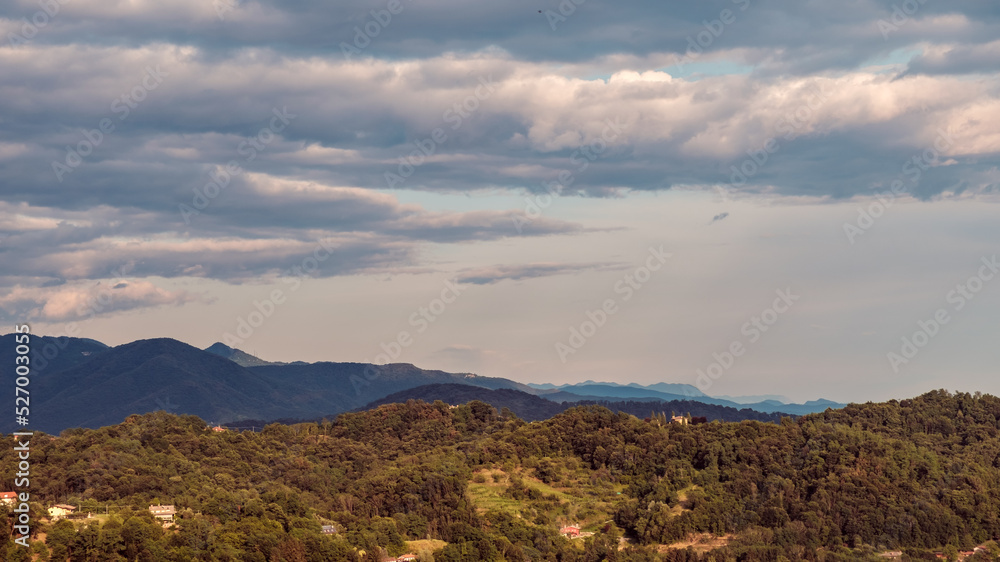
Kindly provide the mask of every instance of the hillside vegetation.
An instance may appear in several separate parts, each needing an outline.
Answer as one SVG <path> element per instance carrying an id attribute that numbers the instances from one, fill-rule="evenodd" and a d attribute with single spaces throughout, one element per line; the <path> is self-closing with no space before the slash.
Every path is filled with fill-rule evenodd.
<path id="1" fill-rule="evenodd" d="M 131 417 L 118 426 L 64 431 L 57 439 L 36 434 L 31 442 L 33 521 L 41 522 L 44 506 L 67 502 L 100 517 L 36 526 L 37 553 L 50 560 L 230 561 L 307 561 L 376 560 L 410 551 L 434 561 L 637 561 L 878 560 L 882 550 L 902 550 L 910 559 L 933 559 L 936 551 L 947 557 L 982 544 L 979 560 L 997 559 L 1000 530 L 1000 398 L 938 391 L 910 400 L 851 406 L 776 424 L 751 421 L 684 426 L 643 420 L 597 406 L 576 407 L 545 421 L 528 423 L 479 401 L 457 407 L 413 401 L 339 416 L 335 422 L 268 426 L 261 432 L 213 432 L 197 417 L 157 413 Z M 164 529 L 150 518 L 149 504 L 176 504 L 178 515 L 175 526 Z M 0 449 L 5 489 L 13 489 L 14 452 Z M 27 560 L 28 551 L 6 540 L 6 560 Z M 559 528 L 578 523 L 587 538 L 560 537 Z M 10 512 L 0 506 L 0 521 L 11 528 Z M 325 523 L 338 527 L 335 535 L 320 534 Z"/>

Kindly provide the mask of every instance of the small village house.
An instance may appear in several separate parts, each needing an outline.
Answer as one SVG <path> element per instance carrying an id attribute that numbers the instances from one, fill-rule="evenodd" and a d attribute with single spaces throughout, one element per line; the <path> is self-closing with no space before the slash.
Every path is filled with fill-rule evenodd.
<path id="1" fill-rule="evenodd" d="M 17 498 L 17 492 L 0 492 L 0 502 L 4 503 L 8 505 L 15 505 Z"/>
<path id="2" fill-rule="evenodd" d="M 150 505 L 149 510 L 155 518 L 165 524 L 173 521 L 176 510 L 174 505 Z"/>
<path id="3" fill-rule="evenodd" d="M 580 527 L 577 525 L 563 526 L 559 531 L 560 534 L 569 538 L 576 538 L 580 536 Z"/>
<path id="4" fill-rule="evenodd" d="M 53 521 L 72 515 L 76 509 L 74 506 L 65 504 L 55 504 L 48 509 L 48 512 Z"/>

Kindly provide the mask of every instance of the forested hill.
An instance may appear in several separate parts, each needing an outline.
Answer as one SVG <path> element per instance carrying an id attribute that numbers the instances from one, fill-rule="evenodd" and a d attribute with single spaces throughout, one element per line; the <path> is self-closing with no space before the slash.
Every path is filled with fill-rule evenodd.
<path id="1" fill-rule="evenodd" d="M 583 405 L 600 405 L 614 412 L 622 411 L 642 418 L 650 417 L 654 413 L 662 413 L 703 417 L 708 420 L 735 421 L 751 420 L 777 422 L 787 414 L 758 412 L 748 408 L 740 409 L 688 400 L 673 400 L 669 401 L 653 400 L 591 401 L 556 402 L 513 389 L 492 389 L 458 384 L 425 385 L 395 393 L 369 404 L 362 409 L 367 410 L 383 405 L 415 399 L 430 402 L 437 400 L 450 404 L 461 404 L 474 400 L 485 402 L 500 410 L 507 408 L 517 416 L 530 422 L 547 419 L 570 408 Z"/>
<path id="2" fill-rule="evenodd" d="M 909 559 L 955 558 L 960 550 L 985 549 L 974 559 L 989 560 L 1000 534 L 1000 398 L 938 391 L 909 400 L 859 405 L 774 424 L 751 421 L 684 426 L 643 420 L 597 406 L 574 407 L 548 420 L 529 424 L 478 401 L 457 407 L 413 401 L 342 415 L 333 423 L 267 426 L 262 432 L 213 432 L 199 418 L 158 413 L 130 417 L 121 425 L 66 431 L 53 440 L 37 433 L 31 440 L 33 521 L 42 521 L 42 507 L 67 502 L 85 512 L 111 511 L 111 515 L 34 527 L 46 535 L 47 547 L 35 546 L 54 560 L 232 560 L 281 561 L 376 560 L 410 551 L 434 561 L 675 561 L 880 560 L 881 551 L 902 550 Z M 165 530 L 151 520 L 147 507 L 154 503 L 174 504 L 179 511 L 175 527 Z M 10 447 L 0 449 L 4 489 L 13 489 L 16 455 Z M 571 540 L 559 535 L 559 528 L 574 523 L 593 536 Z M 7 540 L 5 560 L 25 560 L 24 551 Z M 0 507 L 0 523 L 11 524 L 8 507 Z M 333 536 L 320 533 L 323 524 L 336 526 Z"/>

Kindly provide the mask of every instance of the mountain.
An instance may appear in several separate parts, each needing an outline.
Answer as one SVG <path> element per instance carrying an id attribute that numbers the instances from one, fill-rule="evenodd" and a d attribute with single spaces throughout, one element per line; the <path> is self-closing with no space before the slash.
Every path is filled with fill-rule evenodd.
<path id="1" fill-rule="evenodd" d="M 746 407 L 757 412 L 779 414 L 804 415 L 823 411 L 829 408 L 841 408 L 846 405 L 828 400 L 815 400 L 800 404 L 789 404 L 784 396 L 773 395 L 751 396 L 709 396 L 691 384 L 661 382 L 649 385 L 635 383 L 621 384 L 616 382 L 587 380 L 582 382 L 557 385 L 549 383 L 533 383 L 523 384 L 500 378 L 480 377 L 466 373 L 458 375 L 475 379 L 458 380 L 451 373 L 444 373 L 448 376 L 431 381 L 411 381 L 400 384 L 396 382 L 390 383 L 388 388 L 376 387 L 374 394 L 385 392 L 371 400 L 376 401 L 387 394 L 426 384 L 469 384 L 486 388 L 514 388 L 556 402 L 579 402 L 596 403 L 626 401 L 632 402 L 651 401 L 679 401 L 696 400 L 702 403 L 728 407 L 738 411 Z M 222 343 L 216 343 L 205 350 L 228 358 L 242 365 L 254 367 L 268 365 L 310 365 L 301 361 L 288 364 L 265 361 L 241 350 L 232 348 Z M 442 373 L 439 371 L 426 371 L 423 373 Z M 364 393 L 365 398 L 370 398 L 371 394 Z"/>
<path id="2" fill-rule="evenodd" d="M 531 383 L 527 384 L 534 389 L 544 391 L 562 391 L 577 394 L 594 394 L 594 389 L 601 389 L 604 396 L 626 396 L 632 398 L 640 397 L 649 394 L 636 394 L 636 392 L 651 391 L 675 396 L 696 397 L 705 397 L 706 395 L 693 385 L 677 383 L 657 383 L 650 385 L 641 385 L 637 383 L 622 384 L 613 382 L 598 382 L 590 380 L 579 383 L 571 383 L 559 385 L 555 385 L 548 383 L 536 384 Z M 638 389 L 631 392 L 627 389 Z"/>
<path id="3" fill-rule="evenodd" d="M 702 403 L 728 407 L 737 409 L 748 408 L 758 412 L 800 415 L 822 412 L 829 408 L 842 408 L 844 404 L 821 399 L 800 404 L 786 404 L 776 400 L 767 400 L 756 402 L 738 402 L 704 395 L 692 396 L 681 394 L 672 394 L 655 390 L 649 387 L 603 383 L 583 383 L 571 385 L 562 385 L 553 389 L 541 389 L 536 387 L 532 390 L 541 397 L 556 401 L 591 401 L 595 402 L 627 400 L 634 401 L 653 401 L 657 400 L 676 401 L 695 400 Z M 683 387 L 688 385 L 675 385 Z"/>
<path id="4" fill-rule="evenodd" d="M 433 384 L 413 388 L 395 393 L 365 405 L 361 410 L 369 410 L 385 404 L 404 403 L 410 400 L 421 400 L 428 403 L 440 400 L 451 405 L 465 404 L 477 400 L 491 405 L 499 411 L 506 407 L 521 419 L 528 421 L 548 419 L 566 410 L 569 405 L 556 403 L 522 391 L 510 389 L 494 389 L 456 384 Z"/>
<path id="5" fill-rule="evenodd" d="M 527 389 L 525 385 L 504 379 L 421 369 L 409 364 L 372 365 L 357 363 L 303 363 L 242 366 L 236 361 L 254 357 L 235 349 L 212 346 L 208 352 L 169 338 L 141 340 L 111 348 L 94 341 L 66 338 L 61 349 L 46 360 L 43 350 L 56 348 L 54 338 L 32 337 L 32 350 L 46 362 L 43 376 L 31 379 L 31 428 L 55 434 L 69 427 L 98 427 L 121 422 L 126 416 L 162 410 L 173 413 L 196 415 L 214 424 L 251 419 L 311 419 L 350 411 L 394 392 L 434 383 L 456 383 L 494 389 L 504 388 Z M 15 345 L 13 333 L 3 337 L 2 360 L 13 365 Z M 16 430 L 12 419 L 0 423 L 0 431 Z"/>
<path id="6" fill-rule="evenodd" d="M 230 423 L 245 420 L 313 419 L 351 411 L 399 392 L 429 385 L 460 385 L 485 389 L 518 391 L 556 403 L 637 403 L 624 410 L 644 417 L 653 409 L 642 402 L 685 402 L 692 397 L 654 390 L 679 388 L 685 384 L 648 387 L 589 382 L 542 390 L 506 379 L 422 369 L 410 364 L 373 365 L 358 363 L 272 363 L 220 343 L 203 350 L 169 338 L 141 340 L 111 348 L 95 340 L 33 336 L 31 340 L 33 377 L 30 387 L 32 428 L 54 433 L 70 427 L 96 427 L 117 423 L 130 415 L 162 410 L 175 413 L 196 415 L 212 423 Z M 829 401 L 816 401 L 801 405 L 783 405 L 777 402 L 746 405 L 700 396 L 698 402 L 732 408 L 734 413 L 746 408 L 769 414 L 781 413 L 799 415 L 839 406 Z M 500 393 L 488 400 L 468 389 L 461 390 L 466 397 L 499 404 L 501 397 L 512 404 L 511 410 L 527 420 L 548 417 L 552 406 L 516 394 Z M 13 365 L 15 348 L 13 333 L 0 338 L 0 361 Z M 715 419 L 777 419 L 780 414 L 766 418 L 752 417 L 756 413 L 740 416 L 719 414 Z M 0 430 L 14 430 L 13 419 L 0 422 Z M 687 410 L 692 408 L 677 406 L 656 406 L 663 410 Z"/>
<path id="7" fill-rule="evenodd" d="M 789 398 L 779 395 L 772 395 L 759 395 L 737 396 L 718 395 L 713 397 L 715 398 L 734 402 L 742 404 L 769 402 L 775 402 L 780 404 L 789 403 Z"/>
<path id="8" fill-rule="evenodd" d="M 93 339 L 66 337 L 54 337 L 29 334 L 28 342 L 31 372 L 37 374 L 60 371 L 86 362 L 110 348 L 106 345 Z M 13 365 L 15 360 L 17 342 L 14 334 L 0 335 L 0 365 Z"/>
<path id="9" fill-rule="evenodd" d="M 284 389 L 277 384 L 230 361 L 175 340 L 164 338 L 138 341 L 108 349 L 70 368 L 32 379 L 30 389 L 32 397 L 39 398 L 31 404 L 31 427 L 53 433 L 69 427 L 97 427 L 118 423 L 132 414 L 163 410 L 176 413 L 193 414 L 210 421 L 220 421 L 253 414 L 264 417 L 281 417 L 288 410 L 282 407 Z"/>
<path id="10" fill-rule="evenodd" d="M 596 401 L 588 400 L 556 403 L 518 390 L 506 389 L 495 390 L 456 384 L 436 384 L 418 387 L 395 393 L 366 405 L 359 410 L 369 410 L 385 404 L 404 403 L 410 400 L 421 400 L 428 403 L 440 400 L 451 405 L 457 405 L 476 400 L 489 404 L 498 410 L 506 408 L 525 421 L 545 420 L 570 408 L 583 405 L 599 405 L 615 412 L 624 412 L 642 418 L 650 417 L 651 413 L 666 413 L 689 414 L 695 417 L 705 417 L 709 420 L 734 421 L 750 420 L 780 422 L 782 413 L 764 413 L 745 408 L 741 409 L 686 400 L 662 401 L 658 400 L 642 401 Z"/>
<path id="11" fill-rule="evenodd" d="M 706 395 L 693 385 L 674 383 L 657 383 L 650 385 L 643 386 L 636 383 L 631 383 L 625 386 L 644 388 L 669 394 L 689 396 L 690 397 L 704 397 Z"/>
<path id="12" fill-rule="evenodd" d="M 638 400 L 695 400 L 704 403 L 730 407 L 738 409 L 745 407 L 762 412 L 801 415 L 821 412 L 829 408 L 843 408 L 845 404 L 822 399 L 806 402 L 802 404 L 789 403 L 787 398 L 779 395 L 735 396 L 708 396 L 692 385 L 676 383 L 658 383 L 650 385 L 642 385 L 637 383 L 621 384 L 613 382 L 597 382 L 589 380 L 581 383 L 555 385 L 547 383 L 541 384 L 529 384 L 535 394 L 557 401 L 577 401 L 581 400 L 602 401 L 613 401 L 617 399 Z"/>
<path id="13" fill-rule="evenodd" d="M 566 385 L 560 388 L 560 391 L 582 396 L 609 398 L 653 398 L 666 400 L 687 399 L 693 396 L 705 397 L 699 391 L 697 395 L 677 394 L 668 393 L 644 387 L 622 386 L 599 383 L 588 384 L 583 382 L 582 384 Z M 678 387 L 686 387 L 690 385 L 674 385 Z"/>
<path id="14" fill-rule="evenodd" d="M 280 364 L 266 361 L 255 356 L 238 349 L 232 348 L 220 342 L 217 342 L 203 351 L 231 360 L 241 366 L 247 367 L 267 365 Z"/>

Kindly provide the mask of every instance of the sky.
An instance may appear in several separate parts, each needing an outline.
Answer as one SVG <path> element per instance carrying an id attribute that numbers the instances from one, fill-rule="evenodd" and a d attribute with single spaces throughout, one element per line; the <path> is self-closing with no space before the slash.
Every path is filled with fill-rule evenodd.
<path id="1" fill-rule="evenodd" d="M 1000 6 L 972 0 L 705 1 L 514 0 L 502 3 L 441 0 L 256 1 L 252 0 L 13 0 L 0 6 L 0 317 L 9 326 L 26 321 L 37 334 L 93 338 L 113 346 L 144 338 L 170 337 L 204 348 L 219 340 L 269 360 L 404 362 L 427 368 L 557 384 L 587 381 L 690 383 L 710 395 L 781 395 L 793 400 L 867 401 L 910 397 L 936 388 L 1000 394 L 997 376 L 1000 305 L 1000 78 Z"/>

